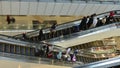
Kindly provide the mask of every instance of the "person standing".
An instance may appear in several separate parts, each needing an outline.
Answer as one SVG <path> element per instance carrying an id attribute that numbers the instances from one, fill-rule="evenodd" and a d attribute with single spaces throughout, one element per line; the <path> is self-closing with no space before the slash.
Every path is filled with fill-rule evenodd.
<path id="1" fill-rule="evenodd" d="M 83 17 L 83 19 L 82 19 L 80 24 L 79 27 L 80 30 L 85 30 L 86 28 L 87 17 Z"/>
<path id="2" fill-rule="evenodd" d="M 56 27 L 56 25 L 58 24 L 54 23 L 53 24 L 51 27 L 50 31 L 53 32 L 55 31 Z"/>
<path id="3" fill-rule="evenodd" d="M 91 15 L 87 24 L 88 30 L 93 23 L 93 17 L 95 16 Z"/>
<path id="4" fill-rule="evenodd" d="M 25 41 L 27 38 L 26 33 L 23 33 L 22 36 Z"/>
<path id="5" fill-rule="evenodd" d="M 7 15 L 7 19 L 6 20 L 9 25 L 11 21 L 10 22 L 10 17 L 11 16 Z"/>
<path id="6" fill-rule="evenodd" d="M 38 38 L 39 38 L 40 41 L 43 40 L 44 34 L 43 33 L 43 29 L 40 29 Z"/>
<path id="7" fill-rule="evenodd" d="M 61 60 L 62 56 L 62 52 L 60 50 L 59 53 L 57 55 L 57 59 L 60 60 Z"/>
<path id="8" fill-rule="evenodd" d="M 10 17 L 12 18 L 10 19 L 12 23 L 15 23 L 15 18 L 14 17 Z"/>
<path id="9" fill-rule="evenodd" d="M 115 15 L 114 12 L 115 11 L 111 11 L 109 15 L 111 17 L 113 17 Z"/>
<path id="10" fill-rule="evenodd" d="M 102 20 L 101 21 L 98 17 L 97 19 L 97 22 L 96 27 L 102 26 L 103 25 Z"/>

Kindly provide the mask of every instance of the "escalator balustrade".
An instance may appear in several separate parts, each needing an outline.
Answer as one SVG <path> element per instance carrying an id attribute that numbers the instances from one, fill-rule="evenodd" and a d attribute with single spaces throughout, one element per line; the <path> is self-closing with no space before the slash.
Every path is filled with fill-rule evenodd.
<path id="1" fill-rule="evenodd" d="M 13 44 L 4 43 L 0 43 L 0 52 L 10 53 L 15 54 L 23 55 L 30 56 L 34 56 L 35 54 L 35 48 L 26 46 L 15 45 Z"/>
<path id="2" fill-rule="evenodd" d="M 36 47 L 28 46 L 26 44 L 26 46 L 14 44 L 4 43 L 0 42 L 0 52 L 6 53 L 10 53 L 15 54 L 29 56 L 35 56 L 44 57 L 46 56 L 41 56 L 40 53 L 40 51 L 37 52 L 36 50 L 40 50 L 35 48 Z M 98 61 L 105 59 L 109 59 L 107 58 L 95 58 L 84 56 L 78 54 L 76 57 L 77 57 L 77 61 L 83 61 L 81 62 L 88 63 Z M 55 56 L 55 52 L 57 54 L 59 53 L 57 51 L 53 51 L 53 55 Z"/>

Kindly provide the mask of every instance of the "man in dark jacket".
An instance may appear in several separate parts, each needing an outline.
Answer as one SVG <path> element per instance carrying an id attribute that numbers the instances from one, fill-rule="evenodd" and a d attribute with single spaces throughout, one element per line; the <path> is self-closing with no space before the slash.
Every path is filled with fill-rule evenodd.
<path id="1" fill-rule="evenodd" d="M 87 27 L 90 28 L 90 27 L 93 23 L 93 15 L 91 15 L 87 24 Z"/>
<path id="2" fill-rule="evenodd" d="M 80 24 L 79 27 L 80 30 L 85 30 L 86 28 L 87 17 L 83 17 L 83 19 L 82 19 Z"/>

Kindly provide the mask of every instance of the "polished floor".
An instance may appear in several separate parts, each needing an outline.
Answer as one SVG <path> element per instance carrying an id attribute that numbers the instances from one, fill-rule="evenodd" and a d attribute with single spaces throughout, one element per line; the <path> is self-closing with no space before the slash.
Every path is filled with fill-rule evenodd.
<path id="1" fill-rule="evenodd" d="M 9 17 L 13 17 L 17 20 L 16 21 L 15 23 L 12 23 L 8 25 L 7 20 L 6 22 L 6 17 L 8 16 L 0 16 L 0 30 L 13 29 L 32 29 L 33 24 L 32 23 L 33 20 L 36 20 L 40 22 L 40 27 L 38 28 L 42 28 L 42 24 L 43 25 L 45 25 L 43 27 L 48 27 L 52 24 L 48 23 L 47 24 L 43 22 L 45 21 L 56 20 L 57 22 L 57 24 L 59 24 L 71 21 L 78 19 L 82 18 L 80 17 L 82 16 L 76 16 L 78 17 L 72 16 L 11 16 Z"/>

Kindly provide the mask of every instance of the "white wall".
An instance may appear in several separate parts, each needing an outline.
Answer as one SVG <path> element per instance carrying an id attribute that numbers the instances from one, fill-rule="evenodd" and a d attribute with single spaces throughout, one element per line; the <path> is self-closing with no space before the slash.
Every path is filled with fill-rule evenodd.
<path id="1" fill-rule="evenodd" d="M 12 1 L 0 1 L 0 15 L 91 15 L 89 14 L 98 13 L 96 14 L 112 10 L 120 10 L 120 5 L 106 4 L 94 4 L 78 3 L 62 3 L 46 2 L 36 2 L 36 0 L 35 1 L 25 0 L 20 2 L 18 1 L 10 0 Z"/>

